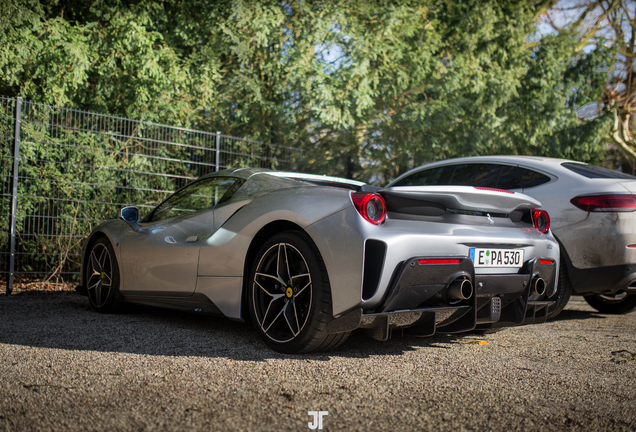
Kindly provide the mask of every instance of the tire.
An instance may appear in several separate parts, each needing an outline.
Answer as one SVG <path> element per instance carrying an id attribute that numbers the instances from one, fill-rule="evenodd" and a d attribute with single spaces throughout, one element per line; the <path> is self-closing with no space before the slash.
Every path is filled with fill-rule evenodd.
<path id="1" fill-rule="evenodd" d="M 101 238 L 93 244 L 89 253 L 86 265 L 87 289 L 87 294 L 92 307 L 95 310 L 102 313 L 109 313 L 118 312 L 121 308 L 123 301 L 122 297 L 119 291 L 120 281 L 120 274 L 115 253 L 108 239 Z"/>
<path id="2" fill-rule="evenodd" d="M 260 249 L 253 264 L 248 289 L 248 303 L 253 324 L 262 339 L 270 348 L 283 353 L 300 353 L 333 349 L 343 343 L 350 333 L 328 334 L 326 330 L 328 322 L 332 315 L 330 287 L 326 270 L 317 248 L 305 233 L 297 231 L 286 231 L 278 234 L 269 239 Z"/>
<path id="3" fill-rule="evenodd" d="M 606 314 L 626 314 L 636 309 L 636 295 L 627 293 L 622 291 L 614 295 L 597 294 L 595 295 L 585 296 L 584 298 L 588 304 L 600 312 Z"/>
<path id="4" fill-rule="evenodd" d="M 549 320 L 554 318 L 560 314 L 568 303 L 572 293 L 572 287 L 564 258 L 561 255 L 560 261 L 557 290 L 555 294 L 551 297 L 548 300 L 557 302 L 549 308 L 547 319 Z"/>

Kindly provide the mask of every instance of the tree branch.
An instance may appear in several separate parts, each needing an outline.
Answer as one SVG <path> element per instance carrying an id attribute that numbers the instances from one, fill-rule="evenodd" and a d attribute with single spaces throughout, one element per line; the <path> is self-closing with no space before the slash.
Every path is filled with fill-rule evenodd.
<path id="1" fill-rule="evenodd" d="M 629 116 L 627 116 L 626 123 L 621 124 L 621 120 L 619 114 L 614 110 L 614 121 L 612 133 L 612 138 L 616 144 L 618 144 L 619 148 L 624 154 L 627 158 L 636 161 L 636 151 L 630 146 L 628 141 L 635 141 L 632 139 L 630 140 L 628 128 L 625 132 L 625 126 L 629 127 Z M 621 128 L 623 133 L 621 138 Z M 622 138 L 629 138 L 626 140 Z"/>
<path id="2" fill-rule="evenodd" d="M 607 9 L 604 8 L 600 2 L 598 3 L 604 11 L 600 16 L 596 18 L 594 25 L 584 32 L 581 37 L 579 43 L 576 48 L 577 52 L 581 50 L 590 43 L 590 41 L 597 33 L 601 24 L 617 7 L 620 3 L 621 0 L 613 0 Z M 571 28 L 576 28 L 582 25 L 588 13 L 596 8 L 597 4 L 596 3 L 592 3 L 575 23 Z"/>

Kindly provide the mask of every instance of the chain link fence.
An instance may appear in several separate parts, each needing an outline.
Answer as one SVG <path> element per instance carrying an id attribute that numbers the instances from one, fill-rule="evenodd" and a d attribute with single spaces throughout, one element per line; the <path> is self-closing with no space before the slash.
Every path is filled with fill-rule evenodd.
<path id="1" fill-rule="evenodd" d="M 116 217 L 117 208 L 134 204 L 143 212 L 159 203 L 170 193 L 201 175 L 227 168 L 260 167 L 292 171 L 302 152 L 297 149 L 213 133 L 146 122 L 79 110 L 53 106 L 0 96 L 0 282 L 10 294 L 14 284 L 39 281 L 56 282 L 73 282 L 79 277 L 81 245 L 86 235 L 99 223 Z"/>

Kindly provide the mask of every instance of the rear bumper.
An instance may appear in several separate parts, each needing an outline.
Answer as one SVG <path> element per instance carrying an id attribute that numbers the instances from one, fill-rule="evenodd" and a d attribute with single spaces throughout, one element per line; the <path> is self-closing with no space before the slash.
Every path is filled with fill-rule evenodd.
<path id="1" fill-rule="evenodd" d="M 542 264 L 539 257 L 526 262 L 517 274 L 497 274 L 475 275 L 473 263 L 468 257 L 448 257 L 449 261 L 460 261 L 456 263 L 420 265 L 419 261 L 428 258 L 418 257 L 408 260 L 397 267 L 392 278 L 393 282 L 380 306 L 374 310 L 357 309 L 334 320 L 328 324 L 328 331 L 335 333 L 361 328 L 368 329 L 373 337 L 380 340 L 387 340 L 392 332 L 399 331 L 421 336 L 431 336 L 437 332 L 448 333 L 458 333 L 472 330 L 479 324 L 481 328 L 491 328 L 515 326 L 546 322 L 548 308 L 553 302 L 544 300 L 551 295 L 555 280 L 557 263 L 548 258 L 552 264 Z M 451 284 L 458 279 L 470 281 L 474 287 L 470 296 L 462 299 L 451 296 L 450 291 Z M 539 294 L 533 288 L 533 282 L 539 278 L 543 279 L 550 292 Z"/>
<path id="2" fill-rule="evenodd" d="M 636 264 L 601 267 L 586 269 L 579 269 L 567 263 L 568 274 L 574 291 L 577 295 L 608 294 L 613 294 L 619 291 L 636 288 Z M 562 265 L 567 265 L 563 262 Z"/>
<path id="3" fill-rule="evenodd" d="M 559 260 L 559 247 L 551 234 L 543 234 L 534 228 L 526 229 L 511 222 L 500 225 L 484 225 L 478 216 L 455 215 L 448 221 L 433 218 L 430 222 L 418 220 L 389 219 L 380 226 L 370 224 L 361 218 L 353 206 L 304 228 L 318 248 L 328 273 L 331 289 L 333 316 L 339 317 L 357 308 L 367 311 L 378 311 L 394 283 L 396 269 L 413 257 L 421 256 L 440 257 L 468 257 L 472 248 L 523 249 L 526 260 L 539 256 Z M 500 274 L 518 274 L 518 269 L 511 268 L 499 270 L 478 268 L 476 274 L 487 274 L 496 272 Z M 345 225 L 352 228 L 345 231 L 340 228 Z M 413 309 L 414 305 L 408 305 L 408 309 Z M 340 235 L 334 236 L 335 231 Z"/>
<path id="4" fill-rule="evenodd" d="M 636 248 L 628 248 L 627 245 L 636 244 L 636 212 L 590 212 L 583 221 L 562 227 L 552 227 L 553 232 L 561 244 L 561 249 L 566 251 L 571 262 L 575 268 L 584 270 L 609 268 L 636 263 Z"/>

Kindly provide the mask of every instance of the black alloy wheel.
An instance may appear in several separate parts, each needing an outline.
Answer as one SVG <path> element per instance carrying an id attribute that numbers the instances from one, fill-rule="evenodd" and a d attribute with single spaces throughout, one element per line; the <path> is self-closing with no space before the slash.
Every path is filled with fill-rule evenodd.
<path id="1" fill-rule="evenodd" d="M 92 247 L 87 257 L 86 270 L 87 292 L 91 305 L 96 311 L 101 312 L 108 313 L 117 311 L 121 304 L 121 295 L 119 291 L 120 276 L 116 257 L 110 242 L 105 238 L 100 238 Z"/>
<path id="2" fill-rule="evenodd" d="M 259 261 L 254 277 L 254 302 L 256 315 L 260 328 L 265 336 L 278 343 L 286 343 L 297 337 L 304 328 L 307 322 L 312 304 L 312 282 L 307 263 L 302 254 L 290 243 L 278 243 L 271 246 L 263 255 Z"/>
<path id="3" fill-rule="evenodd" d="M 334 348 L 346 340 L 348 333 L 342 333 L 329 335 L 326 330 L 326 325 L 331 315 L 331 302 L 330 289 L 326 270 L 317 248 L 304 232 L 289 231 L 275 235 L 262 246 L 257 255 L 252 269 L 248 298 L 251 317 L 257 331 L 266 344 L 275 350 L 286 353 L 294 353 L 314 351 Z"/>

